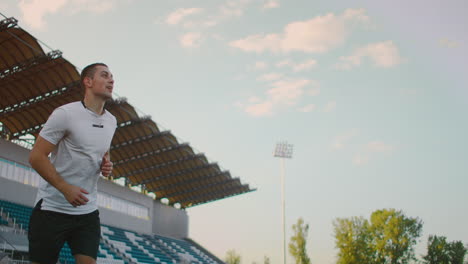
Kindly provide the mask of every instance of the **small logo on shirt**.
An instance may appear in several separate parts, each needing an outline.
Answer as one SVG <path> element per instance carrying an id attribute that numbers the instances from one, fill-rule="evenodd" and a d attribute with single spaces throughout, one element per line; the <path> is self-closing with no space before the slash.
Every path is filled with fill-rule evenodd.
<path id="1" fill-rule="evenodd" d="M 98 128 L 102 128 L 105 126 L 98 124 L 94 124 L 91 126 Z"/>

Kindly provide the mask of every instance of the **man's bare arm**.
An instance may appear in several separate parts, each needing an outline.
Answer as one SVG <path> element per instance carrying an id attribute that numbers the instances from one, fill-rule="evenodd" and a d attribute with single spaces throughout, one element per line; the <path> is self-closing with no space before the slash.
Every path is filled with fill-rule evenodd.
<path id="1" fill-rule="evenodd" d="M 40 175 L 44 179 L 62 193 L 70 204 L 76 207 L 82 205 L 86 204 L 89 200 L 83 195 L 88 193 L 87 191 L 81 188 L 67 183 L 59 174 L 56 169 L 49 160 L 48 155 L 57 147 L 40 136 L 38 136 L 35 144 L 33 148 L 30 153 L 29 162 L 31 165 Z"/>
<path id="2" fill-rule="evenodd" d="M 101 167 L 101 172 L 104 177 L 108 177 L 111 175 L 113 168 L 113 164 L 110 160 L 110 150 L 108 150 L 105 154 L 102 160 Z"/>

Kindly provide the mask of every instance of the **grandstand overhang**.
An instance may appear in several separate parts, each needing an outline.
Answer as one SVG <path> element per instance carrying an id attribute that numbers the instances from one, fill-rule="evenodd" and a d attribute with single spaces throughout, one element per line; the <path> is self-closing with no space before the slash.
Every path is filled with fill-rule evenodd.
<path id="1" fill-rule="evenodd" d="M 117 118 L 118 127 L 111 145 L 111 158 L 114 162 L 114 169 L 112 174 L 114 179 L 124 178 L 128 184 L 141 186 L 145 192 L 153 192 L 158 200 L 165 198 L 169 200 L 169 204 L 180 204 L 181 209 L 218 200 L 237 195 L 255 191 L 238 179 L 231 176 L 230 172 L 222 169 L 215 162 L 210 162 L 203 153 L 198 153 L 187 143 L 180 142 L 171 131 L 164 131 L 148 116 L 139 115 L 133 106 L 124 98 L 118 98 L 108 102 L 105 108 Z M 35 138 L 54 109 L 64 104 L 83 99 L 79 73 L 75 66 L 62 57 L 62 52 L 55 50 L 45 52 L 36 38 L 18 26 L 16 18 L 8 18 L 0 21 L 0 137 L 9 140 L 21 140 L 23 136 L 30 134 Z"/>

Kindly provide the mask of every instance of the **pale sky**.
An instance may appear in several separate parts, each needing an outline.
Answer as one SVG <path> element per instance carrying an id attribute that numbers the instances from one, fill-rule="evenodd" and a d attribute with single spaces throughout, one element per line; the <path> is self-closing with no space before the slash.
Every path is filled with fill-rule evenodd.
<path id="1" fill-rule="evenodd" d="M 368 216 L 376 209 L 395 208 L 424 221 L 423 234 L 417 247 L 417 256 L 424 254 L 428 235 L 433 234 L 468 243 L 468 165 L 467 158 L 468 62 L 467 5 L 465 0 L 362 1 L 258 0 L 122 0 L 118 1 L 102 0 L 1 0 L 0 10 L 4 15 L 17 17 L 20 26 L 54 49 L 59 49 L 70 62 L 80 68 L 97 61 L 107 63 L 115 76 L 117 93 L 165 128 L 170 130 L 183 141 L 187 142 L 258 191 L 187 209 L 190 219 L 190 237 L 221 258 L 232 248 L 242 255 L 242 264 L 261 263 L 265 254 L 275 263 L 282 263 L 280 164 L 271 154 L 277 141 L 286 140 L 295 145 L 293 159 L 286 161 L 286 212 L 288 242 L 292 225 L 301 216 L 310 227 L 307 249 L 313 264 L 333 264 L 336 260 L 332 223 L 337 217 Z"/>

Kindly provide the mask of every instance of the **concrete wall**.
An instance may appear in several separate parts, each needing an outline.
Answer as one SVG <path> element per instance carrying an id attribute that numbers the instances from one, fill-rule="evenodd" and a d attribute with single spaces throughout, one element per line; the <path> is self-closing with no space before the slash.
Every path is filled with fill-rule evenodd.
<path id="1" fill-rule="evenodd" d="M 0 199 L 12 202 L 26 206 L 33 207 L 37 192 L 37 188 L 4 178 L 0 174 Z"/>
<path id="2" fill-rule="evenodd" d="M 0 138 L 0 158 L 4 158 L 26 166 L 30 167 L 28 160 L 29 156 L 29 150 L 19 146 L 15 144 Z"/>
<path id="3" fill-rule="evenodd" d="M 135 217 L 105 208 L 100 208 L 100 215 L 101 223 L 143 233 L 149 234 L 153 233 L 178 238 L 183 238 L 188 237 L 188 216 L 186 211 L 177 209 L 160 203 L 147 196 L 112 182 L 101 178 L 98 183 L 98 188 L 99 192 L 106 193 L 117 197 L 143 206 L 149 209 L 149 220 Z M 9 201 L 28 206 L 33 207 L 37 192 L 37 188 L 4 178 L 0 174 L 0 199 Z M 7 141 L 0 139 L 0 158 L 2 158 L 30 167 L 28 161 L 29 150 Z"/>
<path id="4" fill-rule="evenodd" d="M 156 201 L 153 205 L 153 213 L 151 217 L 153 220 L 152 233 L 160 234 L 166 236 L 177 238 L 184 238 L 189 237 L 189 228 L 188 230 L 189 222 L 189 218 L 186 212 L 181 210 L 174 210 L 175 208 L 167 206 Z"/>

